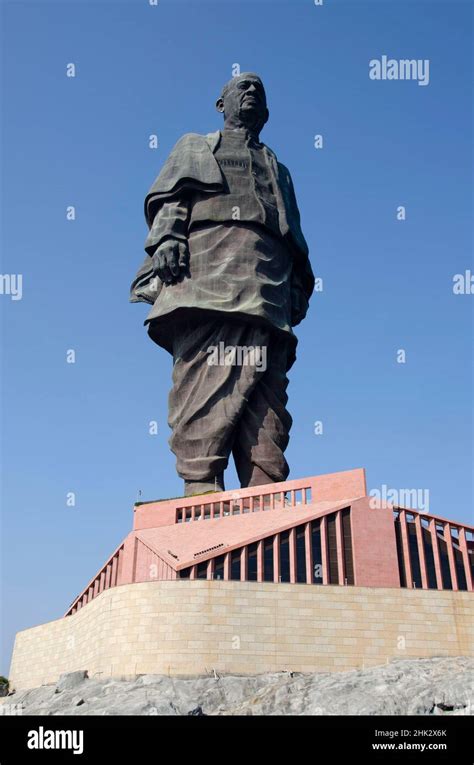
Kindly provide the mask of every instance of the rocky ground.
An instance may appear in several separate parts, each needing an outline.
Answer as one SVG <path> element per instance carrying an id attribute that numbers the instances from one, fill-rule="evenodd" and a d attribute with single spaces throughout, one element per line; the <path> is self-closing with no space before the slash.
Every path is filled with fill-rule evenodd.
<path id="1" fill-rule="evenodd" d="M 22 706 L 24 714 L 59 715 L 276 715 L 415 715 L 438 714 L 465 715 L 474 714 L 474 658 L 436 658 L 419 660 L 398 660 L 380 667 L 337 673 L 279 673 L 254 676 L 212 676 L 185 679 L 156 675 L 141 675 L 133 681 L 88 678 L 86 671 L 64 674 L 56 684 L 14 693 L 0 700 L 0 704 Z"/>

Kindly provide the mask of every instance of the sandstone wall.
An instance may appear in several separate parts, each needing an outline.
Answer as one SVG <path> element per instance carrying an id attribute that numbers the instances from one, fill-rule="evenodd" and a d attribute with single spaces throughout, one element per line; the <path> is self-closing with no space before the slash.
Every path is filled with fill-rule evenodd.
<path id="1" fill-rule="evenodd" d="M 474 601 L 472 593 L 445 591 L 199 580 L 170 580 L 123 585 L 105 591 L 73 615 L 19 632 L 16 637 L 10 674 L 12 688 L 22 689 L 56 681 L 61 673 L 86 668 L 91 676 L 131 677 L 143 673 L 175 675 L 192 675 L 210 672 L 249 674 L 287 670 L 307 672 L 320 671 L 338 671 L 382 664 L 394 658 L 474 655 Z"/>

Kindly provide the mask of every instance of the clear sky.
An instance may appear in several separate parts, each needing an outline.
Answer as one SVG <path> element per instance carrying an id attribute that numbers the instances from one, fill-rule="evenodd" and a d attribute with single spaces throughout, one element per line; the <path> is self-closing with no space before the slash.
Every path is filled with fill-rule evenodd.
<path id="1" fill-rule="evenodd" d="M 287 454 L 292 478 L 365 466 L 370 488 L 429 490 L 431 512 L 472 523 L 473 491 L 473 295 L 453 295 L 453 276 L 472 267 L 472 2 L 323 2 L 217 2 L 161 0 L 152 8 L 147 1 L 3 2 L 3 104 L 2 274 L 22 274 L 22 300 L 0 295 L 3 323 L 3 468 L 2 491 L 3 593 L 3 651 L 0 671 L 7 674 L 14 632 L 59 617 L 131 528 L 133 501 L 180 495 L 181 486 L 168 445 L 167 401 L 172 359 L 150 341 L 143 326 L 148 306 L 128 304 L 128 287 L 144 256 L 143 198 L 175 141 L 185 132 L 209 133 L 222 125 L 213 105 L 234 64 L 262 75 L 271 116 L 261 136 L 292 173 L 315 274 L 323 279 L 323 293 L 315 294 L 306 322 L 299 327 L 298 361 L 291 372 L 289 407 L 295 421 Z M 369 78 L 369 60 L 382 57 L 430 60 L 429 85 L 397 80 L 374 81 Z M 233 466 L 226 475 L 228 489 L 237 486 Z M 76 221 L 66 221 L 66 206 L 76 206 Z M 314 134 L 323 134 L 324 149 L 314 149 Z M 65 77 L 67 63 L 76 64 L 76 78 Z M 149 149 L 148 136 L 158 134 L 159 149 Z M 396 220 L 399 205 L 406 206 L 406 221 Z M 158 435 L 149 435 L 149 421 L 158 421 Z M 399 349 L 406 351 L 406 364 L 396 363 Z M 323 435 L 314 435 L 314 422 L 323 422 Z M 67 506 L 67 493 L 75 492 L 76 506 Z M 66 351 L 75 350 L 76 363 L 67 363 Z"/>

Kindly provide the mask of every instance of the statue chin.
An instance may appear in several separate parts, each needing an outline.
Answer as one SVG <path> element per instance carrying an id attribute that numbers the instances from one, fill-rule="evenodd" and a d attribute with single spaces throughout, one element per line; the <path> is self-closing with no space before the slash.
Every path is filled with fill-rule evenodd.
<path id="1" fill-rule="evenodd" d="M 239 117 L 242 123 L 246 127 L 250 129 L 255 129 L 259 126 L 261 122 L 260 117 L 253 107 L 246 108 L 242 107 L 239 113 Z"/>

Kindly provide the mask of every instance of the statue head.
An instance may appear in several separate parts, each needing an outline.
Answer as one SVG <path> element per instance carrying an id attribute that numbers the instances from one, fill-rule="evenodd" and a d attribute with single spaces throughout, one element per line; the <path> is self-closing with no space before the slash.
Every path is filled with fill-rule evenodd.
<path id="1" fill-rule="evenodd" d="M 231 128 L 244 127 L 258 134 L 269 118 L 269 113 L 267 107 L 266 96 L 262 81 L 255 73 L 247 72 L 234 77 L 223 87 L 222 92 L 216 103 L 216 109 L 224 115 L 225 127 Z"/>

